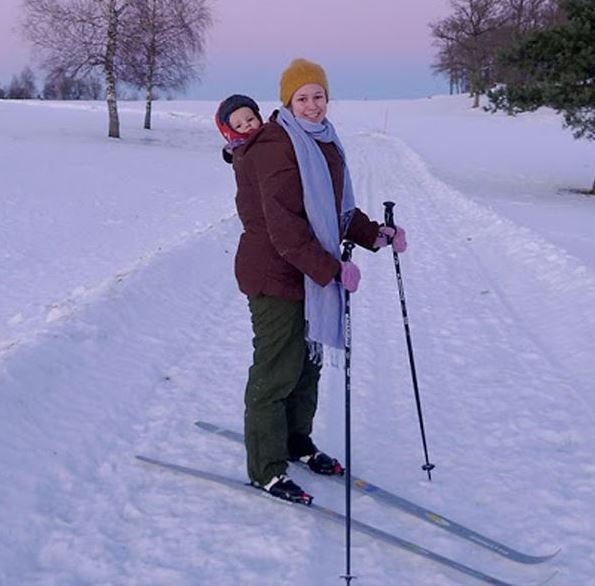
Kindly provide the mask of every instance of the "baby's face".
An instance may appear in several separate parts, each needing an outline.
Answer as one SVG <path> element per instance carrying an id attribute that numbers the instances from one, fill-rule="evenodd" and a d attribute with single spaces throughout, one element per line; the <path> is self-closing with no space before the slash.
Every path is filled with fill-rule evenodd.
<path id="1" fill-rule="evenodd" d="M 241 107 L 232 113 L 229 119 L 230 127 L 235 131 L 242 134 L 250 133 L 260 127 L 261 123 L 259 119 L 250 107 Z"/>

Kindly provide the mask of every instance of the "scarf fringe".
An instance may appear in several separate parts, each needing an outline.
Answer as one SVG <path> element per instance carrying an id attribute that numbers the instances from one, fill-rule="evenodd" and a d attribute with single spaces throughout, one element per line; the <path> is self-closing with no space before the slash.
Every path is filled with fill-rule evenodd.
<path id="1" fill-rule="evenodd" d="M 345 359 L 344 350 L 331 347 L 325 347 L 319 343 L 311 340 L 307 340 L 308 354 L 308 359 L 315 364 L 322 367 L 324 365 L 330 366 L 334 368 L 343 368 L 345 364 Z"/>

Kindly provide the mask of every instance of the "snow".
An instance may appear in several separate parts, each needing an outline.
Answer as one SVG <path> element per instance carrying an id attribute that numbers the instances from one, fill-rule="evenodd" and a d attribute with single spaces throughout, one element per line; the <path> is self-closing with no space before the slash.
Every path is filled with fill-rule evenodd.
<path id="1" fill-rule="evenodd" d="M 160 102 L 155 105 L 154 130 L 142 131 L 143 103 L 121 103 L 122 140 L 109 140 L 104 103 L 0 102 L 0 585 L 13 586 L 333 585 L 344 571 L 344 535 L 342 529 L 299 510 L 141 463 L 133 457 L 139 453 L 245 480 L 243 447 L 195 428 L 197 418 L 242 431 L 244 382 L 251 357 L 251 334 L 247 306 L 233 278 L 233 258 L 240 227 L 235 211 L 233 174 L 220 158 L 221 140 L 212 122 L 215 102 Z M 571 191 L 592 185 L 593 144 L 574 140 L 555 114 L 545 110 L 515 118 L 473 110 L 465 97 L 438 96 L 423 100 L 331 103 L 330 112 L 348 152 L 359 206 L 380 219 L 384 199 L 396 200 L 397 222 L 407 228 L 409 247 L 401 261 L 431 462 L 437 465 L 431 484 L 426 477 L 391 254 L 354 252 L 364 280 L 353 298 L 353 473 L 525 551 L 546 554 L 561 546 L 562 552 L 546 565 L 522 567 L 354 492 L 353 516 L 519 585 L 557 574 L 550 584 L 595 586 L 595 455 L 595 365 L 595 199 Z M 354 533 L 351 566 L 361 585 L 470 586 L 478 581 Z M 325 367 L 314 438 L 324 450 L 343 458 L 343 372 Z M 344 492 L 338 485 L 297 470 L 294 478 L 315 495 L 316 503 L 343 509 Z"/>

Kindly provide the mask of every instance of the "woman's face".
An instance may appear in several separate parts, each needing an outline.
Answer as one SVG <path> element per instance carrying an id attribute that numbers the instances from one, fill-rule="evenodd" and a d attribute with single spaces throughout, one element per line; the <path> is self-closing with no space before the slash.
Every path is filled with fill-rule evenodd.
<path id="1" fill-rule="evenodd" d="M 290 104 L 290 109 L 296 118 L 301 118 L 312 122 L 319 123 L 325 118 L 327 111 L 327 100 L 324 88 L 317 84 L 311 83 L 300 87 L 292 96 Z"/>

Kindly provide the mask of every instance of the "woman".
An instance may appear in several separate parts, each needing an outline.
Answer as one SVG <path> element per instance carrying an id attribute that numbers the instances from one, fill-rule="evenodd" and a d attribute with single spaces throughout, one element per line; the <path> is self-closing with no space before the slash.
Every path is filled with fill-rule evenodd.
<path id="1" fill-rule="evenodd" d="M 283 106 L 234 153 L 233 162 L 237 183 L 236 205 L 244 228 L 236 256 L 236 275 L 241 291 L 247 295 L 254 335 L 254 355 L 245 392 L 245 428 L 248 474 L 252 484 L 279 498 L 309 504 L 312 498 L 286 475 L 288 460 L 302 461 L 314 472 L 328 475 L 344 473 L 339 462 L 319 450 L 310 438 L 316 407 L 323 346 L 343 349 L 343 288 L 355 292 L 361 275 L 353 263 L 340 261 L 340 242 L 344 237 L 371 251 L 391 242 L 401 253 L 405 248 L 404 230 L 380 226 L 355 207 L 351 183 L 343 149 L 326 115 L 329 93 L 326 75 L 322 67 L 305 59 L 297 59 L 283 72 L 280 82 L 280 95 Z"/>

